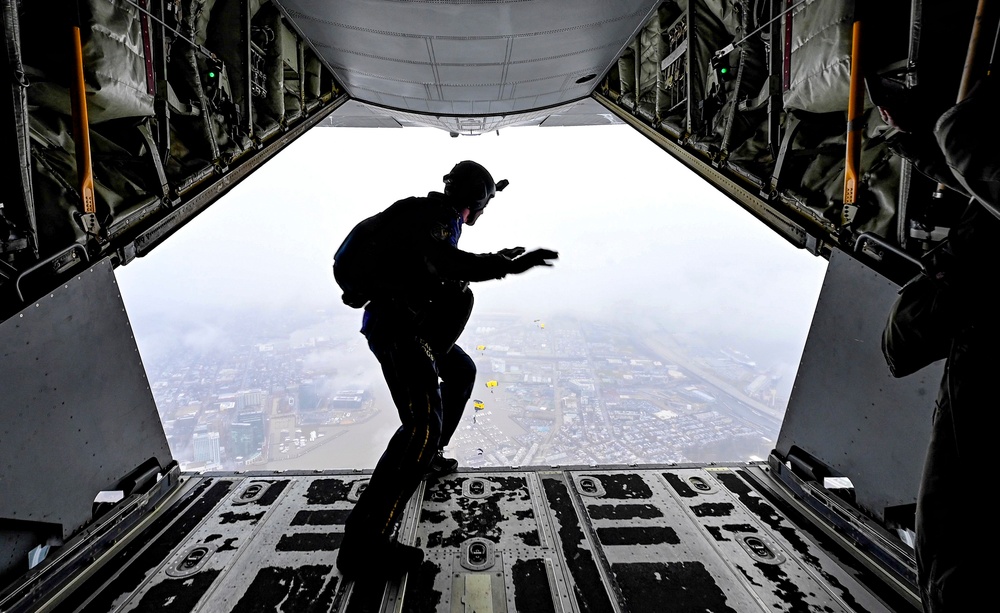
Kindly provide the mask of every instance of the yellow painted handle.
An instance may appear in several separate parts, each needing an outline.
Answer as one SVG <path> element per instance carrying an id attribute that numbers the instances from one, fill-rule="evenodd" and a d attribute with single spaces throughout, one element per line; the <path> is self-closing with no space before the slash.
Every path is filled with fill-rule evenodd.
<path id="1" fill-rule="evenodd" d="M 80 31 L 79 27 L 74 26 L 72 30 L 74 58 L 75 62 L 74 82 L 71 88 L 71 100 L 78 175 L 78 181 L 84 213 L 96 213 L 93 173 L 89 134 L 89 122 L 86 99 L 86 86 L 84 76 L 82 47 Z"/>
<path id="2" fill-rule="evenodd" d="M 845 179 L 843 204 L 855 204 L 857 197 L 859 175 L 861 140 L 861 129 L 858 118 L 863 108 L 863 100 L 864 90 L 862 84 L 861 57 L 861 21 L 856 21 L 853 25 L 852 54 L 848 114 L 848 127 L 846 137 Z"/>

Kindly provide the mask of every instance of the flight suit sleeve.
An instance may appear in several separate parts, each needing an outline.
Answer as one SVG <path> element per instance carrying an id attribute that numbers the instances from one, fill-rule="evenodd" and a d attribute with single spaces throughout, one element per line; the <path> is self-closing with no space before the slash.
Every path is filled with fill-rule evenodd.
<path id="1" fill-rule="evenodd" d="M 501 254 L 477 254 L 464 251 L 452 245 L 445 240 L 432 240 L 428 246 L 428 264 L 436 274 L 443 278 L 452 280 L 473 282 L 504 278 L 510 271 L 511 267 L 511 260 Z"/>

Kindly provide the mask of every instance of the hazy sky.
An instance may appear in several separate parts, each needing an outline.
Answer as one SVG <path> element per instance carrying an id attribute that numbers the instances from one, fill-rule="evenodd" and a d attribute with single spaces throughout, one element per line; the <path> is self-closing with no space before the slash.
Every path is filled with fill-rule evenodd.
<path id="1" fill-rule="evenodd" d="M 827 262 L 795 248 L 626 125 L 546 128 L 506 128 L 497 133 L 454 138 L 433 128 L 378 129 L 314 128 L 148 255 L 116 270 L 127 308 L 134 321 L 152 321 L 165 312 L 207 321 L 224 317 L 229 305 L 250 306 L 265 311 L 300 305 L 352 311 L 341 303 L 331 272 L 332 254 L 354 223 L 404 197 L 442 190 L 442 178 L 458 160 L 471 159 L 486 165 L 496 180 L 508 178 L 511 185 L 494 199 L 477 225 L 464 230 L 459 247 L 479 253 L 514 246 L 554 248 L 561 254 L 554 267 L 475 285 L 476 311 L 515 310 L 548 319 L 562 313 L 608 316 L 640 310 L 674 321 L 678 330 L 713 331 L 746 339 L 750 352 L 755 339 L 803 347 Z"/>

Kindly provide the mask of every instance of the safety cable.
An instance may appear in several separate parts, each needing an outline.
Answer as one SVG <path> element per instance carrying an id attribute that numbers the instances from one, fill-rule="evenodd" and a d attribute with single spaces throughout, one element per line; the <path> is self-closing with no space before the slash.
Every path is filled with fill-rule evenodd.
<path id="1" fill-rule="evenodd" d="M 801 5 L 812 0 L 800 0 L 799 2 L 789 7 L 754 30 L 742 38 L 722 48 L 713 55 L 713 59 L 718 59 L 730 53 L 739 45 L 791 11 Z"/>
<path id="2" fill-rule="evenodd" d="M 214 61 L 218 60 L 216 55 L 203 46 L 193 41 L 185 36 L 177 30 L 171 27 L 148 10 L 142 7 L 131 0 L 123 0 L 124 2 L 133 6 L 137 9 L 145 14 L 165 28 L 195 48 L 204 55 Z M 114 4 L 114 0 L 108 0 L 108 2 Z"/>
<path id="3" fill-rule="evenodd" d="M 993 46 L 991 51 L 989 63 L 988 63 L 986 72 L 989 76 L 992 72 L 992 67 L 993 67 L 996 55 L 998 40 L 1000 40 L 1000 20 L 997 24 L 997 29 L 994 35 Z"/>

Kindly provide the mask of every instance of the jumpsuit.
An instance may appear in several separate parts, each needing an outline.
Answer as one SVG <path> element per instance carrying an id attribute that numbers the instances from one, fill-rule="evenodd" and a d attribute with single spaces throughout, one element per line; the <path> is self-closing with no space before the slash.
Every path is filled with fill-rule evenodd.
<path id="1" fill-rule="evenodd" d="M 386 273 L 385 289 L 367 305 L 361 330 L 380 364 L 401 422 L 377 463 L 369 481 L 345 525 L 345 541 L 369 543 L 376 546 L 388 544 L 402 512 L 436 453 L 450 442 L 474 387 L 476 369 L 473 360 L 454 342 L 462 332 L 473 307 L 468 282 L 502 278 L 509 270 L 509 259 L 497 254 L 472 254 L 457 248 L 463 220 L 448 196 L 432 191 L 427 197 L 402 199 L 383 212 L 382 230 L 391 238 L 383 243 L 382 264 Z"/>
<path id="2" fill-rule="evenodd" d="M 976 508 L 984 504 L 974 493 L 982 487 L 983 468 L 989 465 L 996 434 L 996 410 L 997 347 L 1000 342 L 1000 325 L 991 311 L 993 284 L 989 281 L 1000 264 L 990 252 L 995 250 L 994 242 L 1000 234 L 1000 222 L 974 200 L 960 223 L 951 231 L 949 243 L 956 259 L 957 275 L 953 287 L 956 312 L 961 323 L 953 336 L 934 409 L 931 433 L 917 499 L 915 552 L 921 596 L 926 613 L 974 610 L 976 603 L 987 602 L 992 596 L 990 564 L 974 561 L 974 550 L 993 551 L 998 542 L 988 516 Z"/>
<path id="3" fill-rule="evenodd" d="M 917 581 L 925 613 L 940 613 L 974 610 L 993 599 L 992 564 L 975 558 L 974 551 L 995 552 L 998 541 L 991 521 L 992 511 L 984 500 L 985 467 L 990 466 L 997 424 L 997 348 L 1000 343 L 1000 323 L 996 315 L 994 281 L 1000 266 L 996 243 L 1000 230 L 1000 158 L 996 144 L 1000 136 L 1000 122 L 995 111 L 998 98 L 997 84 L 989 78 L 979 82 L 964 100 L 947 111 L 937 120 L 931 140 L 919 135 L 911 138 L 912 150 L 900 152 L 924 174 L 974 198 L 949 233 L 948 246 L 951 257 L 944 274 L 948 280 L 946 297 L 951 321 L 944 323 L 949 335 L 945 367 L 934 409 L 931 433 L 917 497 L 915 554 L 917 565 Z"/>

